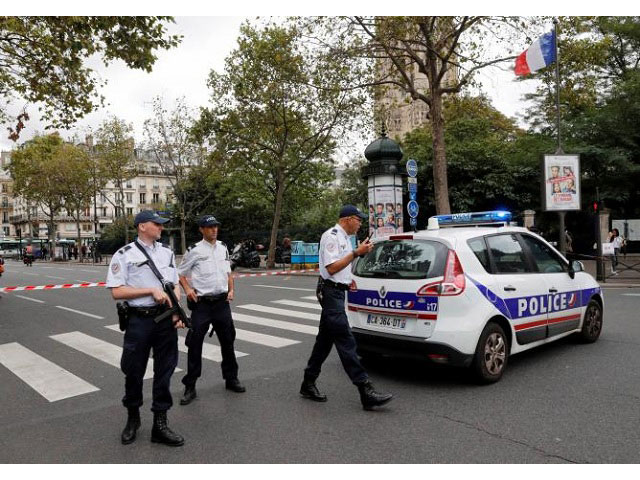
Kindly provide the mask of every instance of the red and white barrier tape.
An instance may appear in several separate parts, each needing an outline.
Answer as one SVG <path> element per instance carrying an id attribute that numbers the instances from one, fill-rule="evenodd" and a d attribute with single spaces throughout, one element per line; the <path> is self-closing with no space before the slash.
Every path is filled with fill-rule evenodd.
<path id="1" fill-rule="evenodd" d="M 106 287 L 106 282 L 97 282 L 95 283 L 63 284 L 57 285 L 22 286 L 18 286 L 0 287 L 0 292 L 10 292 L 20 291 L 41 290 L 66 289 L 75 288 Z M 316 272 L 320 269 L 314 269 L 293 270 L 285 271 L 279 271 L 263 273 L 244 274 L 234 275 L 234 278 L 255 277 L 278 275 L 289 275 L 293 273 L 301 273 Z"/>

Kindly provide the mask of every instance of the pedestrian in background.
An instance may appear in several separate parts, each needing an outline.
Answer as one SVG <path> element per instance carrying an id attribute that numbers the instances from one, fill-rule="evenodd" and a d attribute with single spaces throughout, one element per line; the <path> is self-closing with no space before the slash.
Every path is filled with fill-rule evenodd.
<path id="1" fill-rule="evenodd" d="M 357 386 L 363 408 L 369 410 L 376 406 L 384 405 L 392 399 L 392 394 L 380 393 L 375 390 L 357 355 L 355 339 L 350 328 L 345 310 L 345 294 L 352 282 L 350 265 L 355 259 L 368 253 L 374 248 L 368 239 L 354 250 L 349 237 L 357 233 L 363 220 L 368 217 L 352 205 L 346 205 L 340 210 L 338 224 L 323 233 L 320 242 L 319 251 L 320 277 L 318 281 L 317 294 L 319 302 L 322 307 L 319 329 L 311 355 L 304 373 L 304 379 L 299 393 L 305 398 L 320 402 L 327 402 L 327 397 L 318 390 L 316 383 L 321 371 L 321 367 L 335 343 L 342 364 L 352 383 Z"/>
<path id="2" fill-rule="evenodd" d="M 170 380 L 178 361 L 177 329 L 185 327 L 176 314 L 158 322 L 154 319 L 167 310 L 171 302 L 160 281 L 149 266 L 149 260 L 143 252 L 143 248 L 167 282 L 174 282 L 176 298 L 180 298 L 174 252 L 170 248 L 158 242 L 163 230 L 163 224 L 170 221 L 146 209 L 135 216 L 134 225 L 138 233 L 137 239 L 120 249 L 113 257 L 109 267 L 106 285 L 115 300 L 128 300 L 128 325 L 125 329 L 121 368 L 125 376 L 125 393 L 122 402 L 128 411 L 127 423 L 121 435 L 122 444 L 130 444 L 135 440 L 137 431 L 141 424 L 139 409 L 143 402 L 143 381 L 150 353 L 153 348 L 154 365 L 152 410 L 154 414 L 151 441 L 172 446 L 183 445 L 184 439 L 169 428 L 167 422 L 167 412 L 173 404 L 170 389 Z"/>
<path id="3" fill-rule="evenodd" d="M 234 344 L 236 333 L 233 322 L 230 304 L 234 297 L 234 285 L 228 249 L 224 243 L 217 239 L 220 222 L 212 215 L 205 215 L 198 222 L 202 240 L 188 249 L 178 270 L 180 284 L 185 292 L 192 315 L 192 327 L 188 336 L 188 370 L 182 381 L 185 386 L 184 395 L 179 404 L 187 405 L 197 397 L 195 385 L 202 372 L 202 348 L 205 336 L 210 326 L 217 336 L 220 344 L 222 358 L 221 367 L 226 389 L 239 393 L 245 392 L 245 388 L 238 379 L 238 366 L 235 355 Z"/>
<path id="4" fill-rule="evenodd" d="M 611 271 L 612 275 L 618 275 L 617 269 L 618 261 L 618 255 L 622 246 L 622 239 L 617 228 L 613 228 L 609 233 L 609 243 L 612 243 L 614 252 L 611 258 Z"/>

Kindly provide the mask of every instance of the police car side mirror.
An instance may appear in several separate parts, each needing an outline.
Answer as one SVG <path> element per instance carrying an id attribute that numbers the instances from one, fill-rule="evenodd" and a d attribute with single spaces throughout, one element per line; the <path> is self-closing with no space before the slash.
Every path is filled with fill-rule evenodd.
<path id="1" fill-rule="evenodd" d="M 574 271 L 574 272 L 578 272 L 585 271 L 585 268 L 583 263 L 579 261 L 575 260 L 571 262 L 571 266 Z"/>

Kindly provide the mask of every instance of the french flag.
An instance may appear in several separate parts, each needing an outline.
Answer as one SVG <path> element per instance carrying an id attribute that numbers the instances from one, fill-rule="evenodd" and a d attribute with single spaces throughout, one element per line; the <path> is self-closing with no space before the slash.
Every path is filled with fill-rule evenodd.
<path id="1" fill-rule="evenodd" d="M 525 51 L 517 57 L 515 67 L 515 75 L 526 75 L 532 73 L 545 67 L 556 61 L 555 44 L 555 30 L 543 35 L 537 40 Z"/>

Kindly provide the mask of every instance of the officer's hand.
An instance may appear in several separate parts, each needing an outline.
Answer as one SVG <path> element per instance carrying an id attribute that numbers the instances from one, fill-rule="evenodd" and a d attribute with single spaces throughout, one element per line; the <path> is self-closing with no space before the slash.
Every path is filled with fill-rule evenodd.
<path id="1" fill-rule="evenodd" d="M 195 302 L 199 301 L 198 300 L 198 297 L 196 291 L 193 289 L 191 289 L 187 294 L 187 298 L 192 301 Z"/>
<path id="2" fill-rule="evenodd" d="M 174 314 L 172 318 L 173 324 L 175 329 L 185 328 L 185 326 L 183 322 L 180 319 L 179 315 L 175 314 Z"/>
<path id="3" fill-rule="evenodd" d="M 227 302 L 229 302 L 233 301 L 234 296 L 234 292 L 233 290 L 229 290 L 227 296 Z"/>
<path id="4" fill-rule="evenodd" d="M 367 239 L 361 243 L 355 251 L 358 256 L 364 255 L 372 251 L 373 247 L 373 245 L 370 241 L 368 237 Z"/>
<path id="5" fill-rule="evenodd" d="M 153 293 L 152 294 L 155 302 L 159 304 L 162 304 L 167 303 L 171 308 L 171 303 L 169 298 L 165 292 L 161 289 L 159 288 L 155 288 L 157 289 L 153 289 Z"/>

